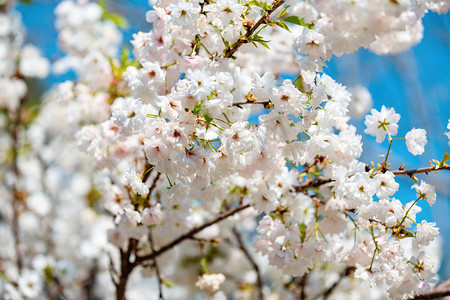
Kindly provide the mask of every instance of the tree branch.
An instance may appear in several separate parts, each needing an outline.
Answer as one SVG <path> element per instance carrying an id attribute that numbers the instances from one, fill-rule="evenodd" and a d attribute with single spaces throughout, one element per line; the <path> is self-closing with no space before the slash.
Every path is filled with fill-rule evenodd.
<path id="1" fill-rule="evenodd" d="M 301 279 L 299 283 L 300 290 L 296 295 L 296 299 L 301 300 L 305 300 L 307 295 L 306 294 L 306 286 L 309 274 L 310 273 L 305 273 L 301 278 Z"/>
<path id="2" fill-rule="evenodd" d="M 136 266 L 141 264 L 148 260 L 151 260 L 160 255 L 164 253 L 185 240 L 190 239 L 196 234 L 206 228 L 227 218 L 251 206 L 248 204 L 242 204 L 237 207 L 228 211 L 222 213 L 212 220 L 200 226 L 195 228 L 184 234 L 180 236 L 171 242 L 163 246 L 158 250 L 153 252 L 150 254 L 144 256 L 140 256 L 136 257 L 134 264 Z"/>
<path id="3" fill-rule="evenodd" d="M 12 189 L 12 209 L 13 213 L 12 220 L 12 231 L 14 240 L 14 244 L 16 255 L 16 264 L 20 273 L 23 266 L 21 248 L 19 220 L 20 208 L 21 204 L 24 200 L 24 194 L 20 191 L 19 186 L 19 182 L 20 172 L 18 164 L 19 148 L 19 127 L 22 121 L 21 116 L 22 111 L 22 107 L 25 102 L 26 96 L 24 96 L 20 101 L 16 111 L 10 111 L 13 115 L 9 129 L 9 133 L 11 137 L 12 141 L 12 165 L 13 171 L 15 178 Z"/>
<path id="4" fill-rule="evenodd" d="M 239 39 L 232 47 L 227 49 L 225 53 L 225 58 L 231 58 L 234 54 L 244 43 L 248 43 L 248 40 L 250 37 L 256 30 L 266 19 L 270 17 L 270 14 L 274 12 L 279 7 L 284 4 L 285 0 L 275 0 L 272 4 L 272 9 L 268 10 L 265 14 L 261 16 L 257 22 L 251 27 L 249 28 L 244 36 L 239 38 Z"/>
<path id="5" fill-rule="evenodd" d="M 342 280 L 343 279 L 347 276 L 352 275 L 356 268 L 353 266 L 349 266 L 341 273 L 337 281 L 331 285 L 328 289 L 323 292 L 322 296 L 324 300 L 328 299 L 329 297 Z"/>
<path id="6" fill-rule="evenodd" d="M 447 280 L 437 286 L 431 291 L 427 293 L 410 298 L 410 300 L 434 299 L 443 297 L 450 296 L 450 279 L 447 279 Z"/>
<path id="7" fill-rule="evenodd" d="M 261 104 L 265 106 L 271 103 L 271 101 L 269 100 L 261 100 L 259 101 L 250 101 L 242 102 L 238 102 L 231 104 L 234 106 L 238 106 L 250 104 Z"/>
<path id="8" fill-rule="evenodd" d="M 256 285 L 257 285 L 258 294 L 257 298 L 258 300 L 262 300 L 264 299 L 263 292 L 263 286 L 261 273 L 259 267 L 254 260 L 247 249 L 246 248 L 241 237 L 241 236 L 236 227 L 233 227 L 233 233 L 238 243 L 240 248 L 252 266 L 255 271 L 257 275 L 257 281 Z"/>
<path id="9" fill-rule="evenodd" d="M 121 265 L 121 271 L 118 284 L 116 286 L 116 300 L 125 300 L 126 285 L 128 280 L 128 278 L 131 273 L 136 265 L 130 261 L 131 254 L 135 252 L 137 245 L 138 241 L 134 239 L 129 239 L 128 247 L 126 251 L 120 249 Z"/>
<path id="10" fill-rule="evenodd" d="M 164 299 L 162 291 L 162 283 L 163 281 L 160 272 L 157 262 L 156 257 L 153 260 L 153 262 L 155 270 L 157 277 L 158 283 L 159 299 L 162 300 Z M 154 246 L 152 234 L 151 228 L 148 235 L 151 251 L 153 252 L 155 251 Z M 158 174 L 160 174 L 159 172 Z"/>
<path id="11" fill-rule="evenodd" d="M 444 165 L 446 166 L 438 167 L 439 168 L 433 167 L 421 168 L 410 170 L 398 170 L 390 171 L 395 175 L 408 175 L 410 176 L 416 174 L 422 173 L 426 173 L 444 170 L 450 170 L 450 165 Z"/>
<path id="12" fill-rule="evenodd" d="M 309 180 L 298 186 L 296 186 L 295 190 L 298 192 L 300 192 L 307 188 L 312 187 L 316 187 L 332 182 L 332 180 L 330 179 L 315 179 L 313 180 Z"/>

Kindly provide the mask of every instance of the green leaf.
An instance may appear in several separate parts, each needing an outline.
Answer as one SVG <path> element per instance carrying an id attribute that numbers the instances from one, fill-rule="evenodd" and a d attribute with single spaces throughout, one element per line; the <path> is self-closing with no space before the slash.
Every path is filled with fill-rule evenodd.
<path id="1" fill-rule="evenodd" d="M 289 7 L 290 6 L 285 7 L 274 19 L 277 19 L 281 17 L 286 14 Z"/>
<path id="2" fill-rule="evenodd" d="M 269 5 L 265 2 L 254 0 L 247 2 L 246 5 L 251 5 L 259 7 L 263 9 L 264 10 L 269 10 L 271 9 L 271 5 Z"/>
<path id="3" fill-rule="evenodd" d="M 172 287 L 173 285 L 173 283 L 172 282 L 167 280 L 163 280 L 162 283 L 167 287 Z"/>
<path id="4" fill-rule="evenodd" d="M 290 30 L 286 23 L 285 23 L 282 21 L 273 21 L 273 25 L 274 24 L 288 31 L 289 33 L 290 31 Z"/>
<path id="5" fill-rule="evenodd" d="M 308 27 L 306 28 L 312 29 L 314 28 L 314 24 L 309 24 L 305 23 L 304 18 L 300 18 L 296 16 L 291 16 L 284 18 L 283 21 L 289 23 L 295 24 L 301 26 Z"/>
<path id="6" fill-rule="evenodd" d="M 201 111 L 203 102 L 202 100 L 198 105 L 196 105 L 193 111 L 193 114 L 196 115 Z"/>
<path id="7" fill-rule="evenodd" d="M 443 167 L 450 158 L 449 154 L 447 153 L 447 149 L 446 149 L 443 157 L 440 163 L 439 162 L 439 167 Z"/>
<path id="8" fill-rule="evenodd" d="M 203 115 L 205 119 L 207 124 L 210 124 L 213 119 L 214 118 L 212 118 L 207 114 L 206 113 L 204 114 Z"/>
<path id="9" fill-rule="evenodd" d="M 303 224 L 299 224 L 298 226 L 300 234 L 301 242 L 303 243 L 306 237 L 306 233 L 307 227 L 306 225 L 302 223 Z"/>
<path id="10" fill-rule="evenodd" d="M 262 45 L 268 49 L 270 50 L 270 48 L 267 43 L 270 41 L 265 40 L 260 36 L 255 34 L 255 35 L 252 36 L 249 41 L 253 43 L 255 46 L 256 48 L 256 44 L 254 43 L 258 43 Z"/>

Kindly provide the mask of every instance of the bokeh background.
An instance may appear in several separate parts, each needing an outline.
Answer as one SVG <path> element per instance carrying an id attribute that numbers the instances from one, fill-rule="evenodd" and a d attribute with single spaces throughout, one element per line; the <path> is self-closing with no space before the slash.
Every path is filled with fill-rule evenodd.
<path id="1" fill-rule="evenodd" d="M 422 156 L 412 156 L 407 150 L 404 141 L 395 141 L 393 145 L 394 152 L 389 159 L 393 169 L 397 169 L 401 164 L 406 163 L 406 168 L 410 169 L 429 166 L 430 159 L 441 160 L 445 150 L 450 149 L 447 138 L 444 134 L 450 115 L 450 14 L 442 15 L 430 12 L 424 18 L 424 37 L 421 43 L 410 50 L 397 55 L 379 56 L 363 49 L 353 54 L 333 58 L 324 71 L 340 83 L 349 86 L 359 84 L 367 87 L 371 93 L 374 101 L 374 108 L 379 110 L 383 104 L 394 109 L 401 114 L 398 137 L 403 137 L 411 128 L 423 128 L 427 130 L 428 143 Z M 21 13 L 28 32 L 27 40 L 39 47 L 52 62 L 63 56 L 57 46 L 57 33 L 54 25 L 55 19 L 53 11 L 59 0 L 32 0 L 30 4 L 20 2 L 17 7 Z M 440 274 L 442 278 L 450 277 L 450 172 L 443 171 L 438 174 L 418 175 L 418 177 L 436 186 L 438 195 L 437 203 L 431 209 L 426 202 L 420 203 L 423 210 L 418 216 L 419 221 L 423 219 L 435 221 L 440 229 L 443 246 L 442 250 L 443 258 Z M 108 0 L 108 9 L 121 14 L 129 21 L 129 26 L 124 35 L 124 44 L 129 44 L 132 34 L 137 31 L 148 31 L 152 26 L 145 21 L 145 13 L 151 8 L 146 0 Z M 383 159 L 377 156 L 386 154 L 388 142 L 377 144 L 374 137 L 363 135 L 364 151 L 362 160 L 368 162 L 377 157 L 379 162 Z M 415 191 L 409 188 L 414 182 L 407 176 L 401 177 L 400 190 L 397 196 L 404 204 L 415 199 Z M 41 90 L 62 81 L 74 78 L 74 74 L 69 73 L 62 76 L 52 74 L 43 84 Z M 361 135 L 364 130 L 363 119 L 353 121 Z"/>

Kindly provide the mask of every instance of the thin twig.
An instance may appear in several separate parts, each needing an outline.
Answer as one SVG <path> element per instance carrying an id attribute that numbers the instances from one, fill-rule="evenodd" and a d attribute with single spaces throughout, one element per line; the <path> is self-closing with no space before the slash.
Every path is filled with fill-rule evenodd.
<path id="1" fill-rule="evenodd" d="M 271 103 L 271 101 L 269 100 L 261 100 L 259 101 L 250 101 L 242 102 L 238 102 L 231 104 L 234 106 L 238 106 L 250 104 L 258 104 L 267 105 Z"/>
<path id="2" fill-rule="evenodd" d="M 422 173 L 426 173 L 444 170 L 450 170 L 450 165 L 444 165 L 444 166 L 436 168 L 437 167 L 418 168 L 419 169 L 407 170 L 398 170 L 390 171 L 395 175 L 408 175 L 410 176 L 416 174 Z"/>
<path id="3" fill-rule="evenodd" d="M 152 185 L 150 186 L 148 194 L 147 199 L 150 199 L 152 192 L 155 188 L 158 180 L 159 180 L 159 179 L 161 175 L 160 171 L 159 173 L 158 171 L 154 179 L 153 180 Z"/>
<path id="4" fill-rule="evenodd" d="M 24 195 L 20 190 L 18 185 L 19 185 L 20 172 L 18 164 L 19 148 L 19 127 L 21 123 L 21 110 L 27 96 L 21 98 L 17 109 L 14 113 L 14 115 L 9 128 L 10 130 L 9 134 L 10 134 L 12 141 L 12 166 L 15 178 L 13 185 L 12 196 L 13 196 L 12 205 L 13 214 L 12 219 L 12 231 L 14 240 L 14 244 L 16 255 L 16 264 L 20 273 L 23 266 L 21 249 L 19 217 L 20 203 Z"/>
<path id="5" fill-rule="evenodd" d="M 341 273 L 337 281 L 332 284 L 328 289 L 324 291 L 322 295 L 323 299 L 324 300 L 328 299 L 328 298 L 339 284 L 345 277 L 351 275 L 355 271 L 355 267 L 351 266 L 349 266 Z"/>
<path id="6" fill-rule="evenodd" d="M 159 299 L 162 300 L 164 299 L 162 291 L 162 285 L 163 281 L 160 272 L 157 262 L 156 257 L 153 260 L 153 262 L 155 270 L 157 276 L 158 284 L 159 295 Z M 148 235 L 151 251 L 153 252 L 155 251 L 154 246 L 152 234 L 151 228 Z"/>
<path id="7" fill-rule="evenodd" d="M 110 253 L 108 253 L 109 259 L 109 271 L 111 279 L 113 283 L 116 287 L 116 289 L 118 285 L 118 281 L 119 275 L 116 270 L 112 257 Z"/>
<path id="8" fill-rule="evenodd" d="M 186 240 L 189 239 L 199 232 L 206 228 L 223 220 L 251 206 L 248 204 L 242 204 L 237 207 L 228 211 L 222 213 L 212 220 L 200 226 L 195 228 L 184 234 L 180 236 L 171 242 L 163 246 L 158 250 L 151 253 L 151 254 L 136 257 L 134 264 L 136 266 L 141 264 L 146 261 L 151 260 L 160 255 L 173 248 L 173 247 Z"/>
<path id="9" fill-rule="evenodd" d="M 269 10 L 262 16 L 259 19 L 253 26 L 249 28 L 244 36 L 239 38 L 239 39 L 232 47 L 227 49 L 225 53 L 225 58 L 231 58 L 238 49 L 244 44 L 249 42 L 249 39 L 259 26 L 263 24 L 265 20 L 269 18 L 271 13 L 272 13 L 278 8 L 282 5 L 283 5 L 285 1 L 283 0 L 275 0 L 272 4 L 272 9 Z"/>
<path id="10" fill-rule="evenodd" d="M 317 187 L 322 185 L 325 184 L 332 182 L 332 180 L 330 179 L 315 179 L 313 180 L 309 180 L 300 185 L 295 187 L 296 191 L 299 192 L 303 191 L 307 188 L 313 187 Z"/>
<path id="11" fill-rule="evenodd" d="M 256 282 L 258 293 L 257 299 L 259 300 L 263 300 L 264 299 L 263 292 L 263 287 L 262 278 L 259 266 L 258 266 L 253 258 L 245 246 L 241 236 L 236 227 L 233 227 L 233 233 L 238 243 L 240 248 L 252 266 L 257 275 L 257 282 Z"/>

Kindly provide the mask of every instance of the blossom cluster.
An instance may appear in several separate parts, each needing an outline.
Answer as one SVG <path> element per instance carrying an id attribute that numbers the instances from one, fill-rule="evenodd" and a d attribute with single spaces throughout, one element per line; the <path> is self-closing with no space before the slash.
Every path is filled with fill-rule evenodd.
<path id="1" fill-rule="evenodd" d="M 29 141 L 29 152 L 15 159 L 21 169 L 12 174 L 23 181 L 8 200 L 15 205 L 18 194 L 23 194 L 24 211 L 11 213 L 20 223 L 22 246 L 13 248 L 19 239 L 7 235 L 0 252 L 8 254 L 6 273 L 0 280 L 0 295 L 13 299 L 56 295 L 80 298 L 79 282 L 98 297 L 123 299 L 148 298 L 144 286 L 159 284 L 160 297 L 193 297 L 196 293 L 213 299 L 264 297 L 288 298 L 299 292 L 298 286 L 312 298 L 325 292 L 340 273 L 348 282 L 336 288 L 335 297 L 351 294 L 366 296 L 366 285 L 373 287 L 372 298 L 406 299 L 428 291 L 437 283 L 435 241 L 439 231 L 435 223 L 415 220 L 422 203 L 435 204 L 436 188 L 412 175 L 416 199 L 395 199 L 403 169 L 392 170 L 387 159 L 397 139 L 403 139 L 412 155 L 423 155 L 427 143 L 426 130 L 413 128 L 402 138 L 397 138 L 400 116 L 393 108 L 372 109 L 365 119 L 365 133 L 376 137 L 378 144 L 388 139 L 389 151 L 378 165 L 361 162 L 362 137 L 350 122 L 350 116 L 361 117 L 371 109 L 372 97 L 365 87 L 346 88 L 321 71 L 327 60 L 364 47 L 381 54 L 400 52 L 419 42 L 423 33 L 422 18 L 428 9 L 443 13 L 450 9 L 446 1 L 421 0 L 383 1 L 242 1 L 232 0 L 204 1 L 157 1 L 145 16 L 153 29 L 133 34 L 133 58 L 116 58 L 121 40 L 120 32 L 99 4 L 63 0 L 56 9 L 60 47 L 68 55 L 53 66 L 56 71 L 75 70 L 79 80 L 60 84 L 47 94 L 37 117 L 23 131 L 23 141 Z M 49 66 L 33 48 L 22 47 L 16 38 L 4 47 L 12 53 L 11 64 L 21 58 L 18 66 L 0 66 L 12 95 L 0 100 L 2 106 L 14 112 L 27 90 L 21 76 L 46 76 L 35 72 Z M 20 28 L 12 14 L 5 14 L 3 22 L 13 30 Z M 18 265 L 13 258 L 26 252 L 25 260 Z M 434 170 L 445 166 L 444 159 Z M 44 225 L 42 233 L 35 232 Z"/>

